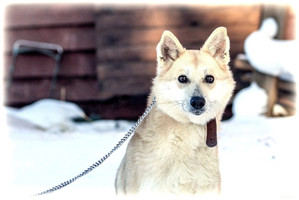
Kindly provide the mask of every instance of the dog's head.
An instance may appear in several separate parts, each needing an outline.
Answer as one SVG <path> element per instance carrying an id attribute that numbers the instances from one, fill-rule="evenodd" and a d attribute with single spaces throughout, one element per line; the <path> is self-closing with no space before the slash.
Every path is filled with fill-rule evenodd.
<path id="1" fill-rule="evenodd" d="M 200 50 L 187 50 L 182 46 L 177 38 L 169 31 L 164 32 L 157 47 L 157 59 L 158 63 L 157 70 L 157 75 L 153 83 L 153 95 L 156 97 L 158 108 L 178 121 L 185 123 L 191 122 L 198 124 L 205 124 L 210 120 L 223 113 L 223 111 L 231 96 L 235 85 L 228 63 L 230 59 L 229 54 L 229 39 L 225 28 L 221 27 L 215 30 L 209 37 L 203 46 Z"/>

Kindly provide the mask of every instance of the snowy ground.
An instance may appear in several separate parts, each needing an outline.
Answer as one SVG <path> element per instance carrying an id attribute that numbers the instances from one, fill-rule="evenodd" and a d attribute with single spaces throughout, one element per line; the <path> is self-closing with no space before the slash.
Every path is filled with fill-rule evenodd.
<path id="1" fill-rule="evenodd" d="M 99 121 L 91 123 L 74 124 L 70 122 L 62 128 L 59 124 L 56 129 L 46 129 L 38 128 L 17 115 L 18 110 L 8 110 L 7 115 L 6 129 L 2 132 L 1 145 L 0 149 L 2 154 L 1 175 L 2 188 L 1 196 L 5 197 L 0 199 L 31 199 L 30 195 L 47 189 L 69 179 L 78 174 L 96 161 L 112 148 L 123 135 L 129 130 L 133 123 L 125 121 Z M 219 135 L 219 148 L 220 166 L 222 177 L 222 199 L 299 199 L 298 168 L 299 137 L 298 124 L 298 117 L 275 118 L 271 119 L 252 114 L 246 116 L 245 114 L 222 123 Z M 40 198 L 44 199 L 114 199 L 114 180 L 117 168 L 125 151 L 126 143 L 102 165 L 87 175 L 63 189 Z M 52 113 L 59 113 L 55 109 Z M 48 122 L 54 119 L 48 118 Z"/>

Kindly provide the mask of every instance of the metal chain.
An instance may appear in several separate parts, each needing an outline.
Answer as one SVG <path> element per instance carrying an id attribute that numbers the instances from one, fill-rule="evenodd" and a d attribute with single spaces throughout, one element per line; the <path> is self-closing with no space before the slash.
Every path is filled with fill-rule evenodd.
<path id="1" fill-rule="evenodd" d="M 149 113 L 155 104 L 156 103 L 156 99 L 154 98 L 152 102 L 147 108 L 143 114 L 134 125 L 125 135 L 112 149 L 110 152 L 109 152 L 99 160 L 78 175 L 60 184 L 42 192 L 32 195 L 34 196 L 38 196 L 46 194 L 51 193 L 64 187 L 70 184 L 83 176 L 87 174 L 103 163 L 106 159 L 110 157 L 112 153 L 113 153 L 130 137 L 135 131 L 139 126 L 144 119 Z"/>

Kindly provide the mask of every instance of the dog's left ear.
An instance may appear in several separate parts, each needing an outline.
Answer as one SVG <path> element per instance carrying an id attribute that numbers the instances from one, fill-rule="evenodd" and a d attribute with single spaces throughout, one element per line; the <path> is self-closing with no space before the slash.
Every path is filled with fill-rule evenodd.
<path id="1" fill-rule="evenodd" d="M 227 35 L 227 31 L 225 27 L 220 27 L 216 29 L 215 29 L 206 41 L 202 49 L 207 52 L 216 59 L 217 63 L 219 64 L 221 68 L 226 69 L 228 64 L 230 60 L 229 50 L 230 48 L 230 43 L 229 39 Z"/>
<path id="2" fill-rule="evenodd" d="M 157 49 L 157 60 L 158 64 L 157 73 L 159 74 L 163 71 L 167 71 L 171 66 L 173 63 L 185 50 L 179 41 L 173 33 L 169 31 L 164 31 L 162 35 L 161 39 L 157 46 L 156 51 Z"/>

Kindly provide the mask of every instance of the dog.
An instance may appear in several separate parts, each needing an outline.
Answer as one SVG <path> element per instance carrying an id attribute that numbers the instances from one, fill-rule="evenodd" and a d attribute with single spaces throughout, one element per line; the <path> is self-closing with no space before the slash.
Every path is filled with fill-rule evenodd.
<path id="1" fill-rule="evenodd" d="M 190 195 L 219 194 L 221 182 L 220 177 L 217 146 L 209 147 L 207 139 L 208 123 L 214 121 L 218 129 L 223 113 L 235 87 L 235 82 L 228 64 L 230 60 L 229 52 L 230 44 L 226 28 L 220 27 L 212 32 L 200 50 L 186 50 L 181 44 L 174 34 L 165 30 L 157 47 L 157 72 L 148 100 L 148 105 L 156 98 L 156 104 L 135 132 L 127 147 L 126 153 L 117 172 L 115 183 L 116 195 L 163 195 L 167 194 L 178 195 Z"/>

